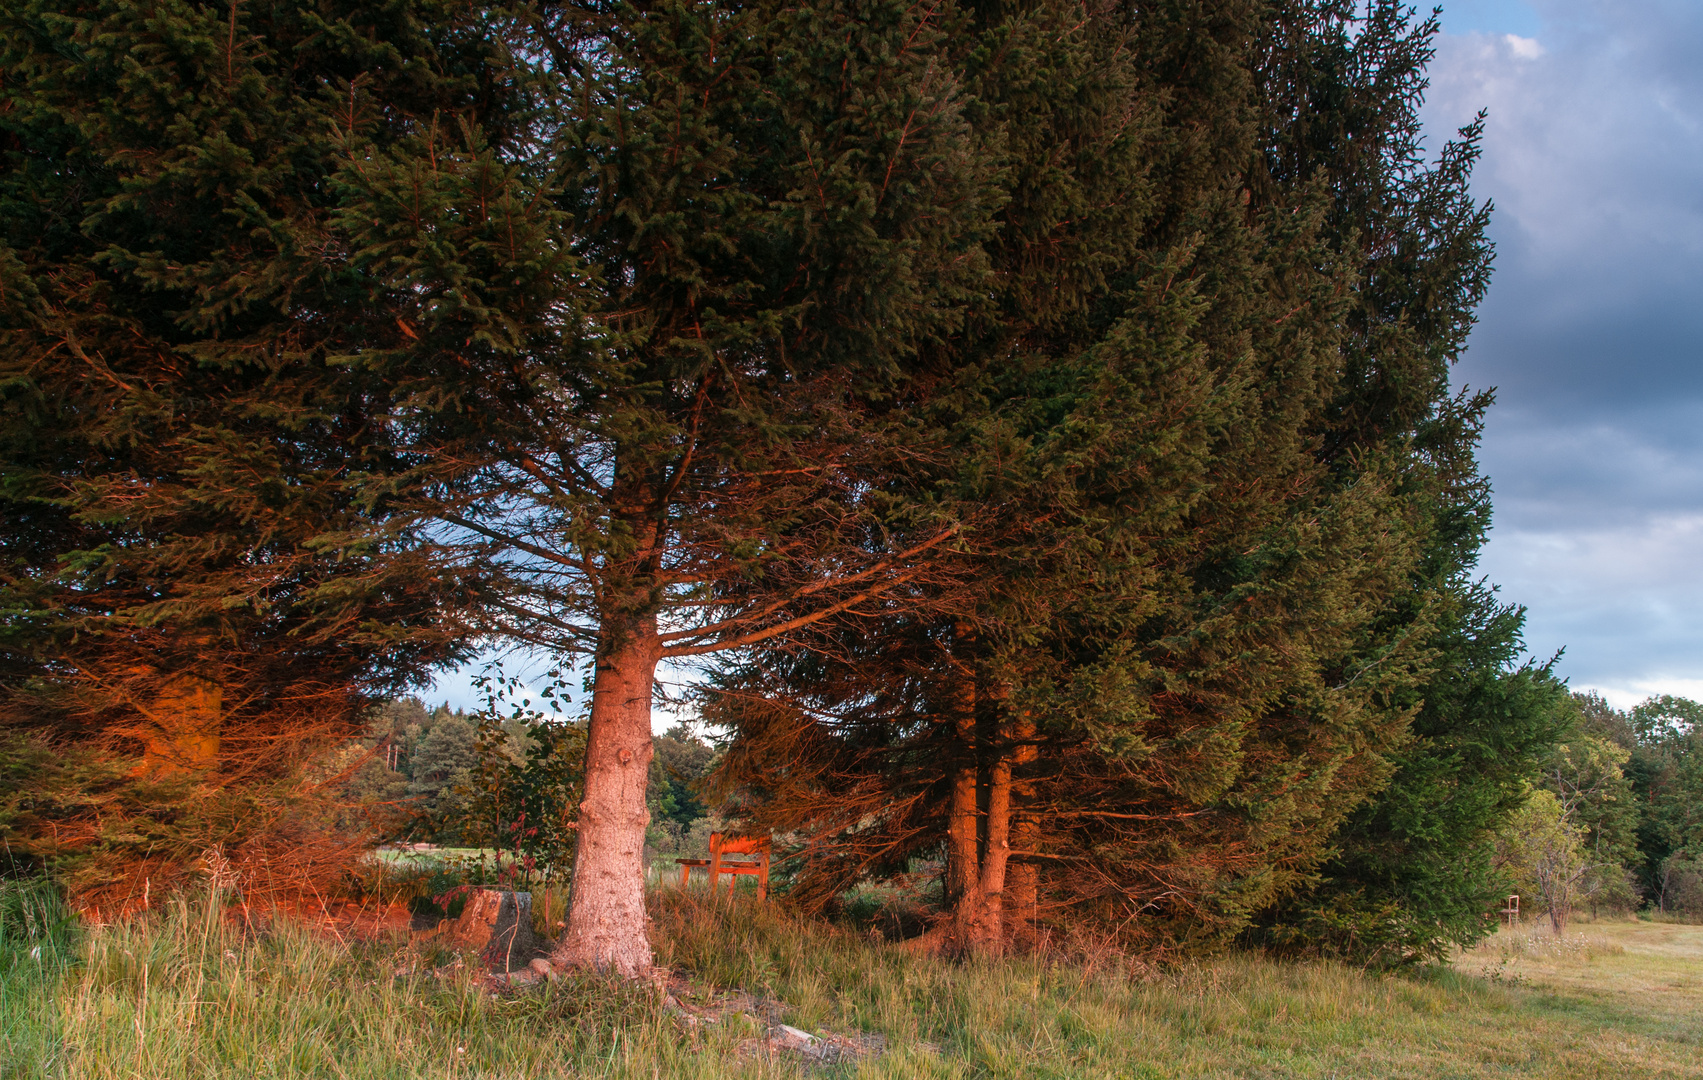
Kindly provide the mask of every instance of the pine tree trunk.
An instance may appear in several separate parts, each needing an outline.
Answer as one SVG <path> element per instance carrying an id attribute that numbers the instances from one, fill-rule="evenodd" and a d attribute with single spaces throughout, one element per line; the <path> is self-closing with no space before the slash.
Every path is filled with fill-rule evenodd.
<path id="1" fill-rule="evenodd" d="M 652 753 L 651 716 L 653 682 L 661 651 L 655 616 L 641 616 L 607 629 L 597 662 L 585 760 L 584 796 L 578 814 L 576 851 L 567 928 L 551 959 L 560 965 L 592 968 L 632 976 L 647 972 L 652 962 L 644 900 L 643 846 L 649 817 L 645 799 Z"/>
<path id="2" fill-rule="evenodd" d="M 993 956 L 1004 951 L 1005 939 L 1003 910 L 1010 846 L 1012 772 L 1010 752 L 1003 746 L 990 771 L 986 817 L 986 833 L 977 899 L 979 911 L 972 926 L 968 944 L 972 951 Z"/>
<path id="3" fill-rule="evenodd" d="M 980 878 L 978 804 L 978 767 L 975 736 L 976 706 L 975 672 L 972 653 L 974 634 L 961 624 L 954 629 L 960 655 L 954 660 L 959 680 L 955 704 L 955 746 L 959 759 L 952 776 L 947 833 L 947 894 L 953 910 L 947 948 L 954 951 L 970 947 L 981 906 L 979 892 Z"/>
<path id="4" fill-rule="evenodd" d="M 192 674 L 180 674 L 170 678 L 144 713 L 147 723 L 142 771 L 151 775 L 210 773 L 216 770 L 221 741 L 222 689 L 215 683 Z"/>
<path id="5" fill-rule="evenodd" d="M 1014 765 L 1021 750 L 1015 736 L 1018 726 L 1008 719 L 1009 687 L 1001 683 L 994 685 L 991 704 L 995 715 L 994 737 L 990 741 L 997 751 L 988 769 L 979 880 L 973 898 L 964 944 L 968 951 L 984 955 L 998 955 L 1005 952 L 1008 944 L 1007 891 L 1010 880 L 1013 823 Z"/>
<path id="6" fill-rule="evenodd" d="M 1038 831 L 1033 815 L 1035 787 L 1028 770 L 1039 754 L 1034 744 L 1035 728 L 1032 719 L 1026 714 L 1015 720 L 1012 730 L 1015 746 L 1011 754 L 1014 774 L 1011 787 L 1011 845 L 1014 850 L 1025 853 L 1035 851 Z M 1033 860 L 1020 854 L 1017 861 L 1008 867 L 1005 895 L 1005 926 L 1012 942 L 1025 947 L 1033 943 L 1035 911 L 1038 899 L 1038 874 Z"/>
<path id="7" fill-rule="evenodd" d="M 961 900 L 973 893 L 979 882 L 977 791 L 977 769 L 973 762 L 961 764 L 954 772 L 948 826 L 948 893 L 956 900 Z"/>

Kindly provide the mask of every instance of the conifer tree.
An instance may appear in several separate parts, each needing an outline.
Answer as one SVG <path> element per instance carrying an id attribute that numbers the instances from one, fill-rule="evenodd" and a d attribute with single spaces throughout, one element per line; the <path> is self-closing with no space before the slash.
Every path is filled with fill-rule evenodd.
<path id="1" fill-rule="evenodd" d="M 993 249 L 1003 285 L 1000 332 L 953 342 L 965 391 L 941 399 L 959 410 L 963 471 L 944 483 L 967 503 L 998 506 L 1002 518 L 968 541 L 961 572 L 972 582 L 933 623 L 848 624 L 835 640 L 812 639 L 790 669 L 768 657 L 726 675 L 713 714 L 742 732 L 729 752 L 727 783 L 745 786 L 752 820 L 812 836 L 799 894 L 820 902 L 859 873 L 888 871 L 940 845 L 960 945 L 996 949 L 1040 898 L 1154 944 L 1229 933 L 1306 880 L 1342 816 L 1389 775 L 1380 751 L 1399 743 L 1408 714 L 1386 699 L 1412 681 L 1419 654 L 1381 626 L 1418 560 L 1418 541 L 1399 493 L 1400 458 L 1369 452 L 1346 474 L 1321 451 L 1341 385 L 1360 262 L 1331 246 L 1331 197 L 1322 185 L 1255 186 L 1253 166 L 1265 152 L 1256 43 L 1269 12 L 1252 4 L 1179 4 L 1099 16 L 1039 39 L 1070 44 L 1078 70 L 1098 75 L 1099 99 L 1056 77 L 1132 139 L 1083 144 L 1016 106 L 1023 79 L 984 78 L 988 105 L 1008 122 L 1010 198 Z M 1037 231 L 1021 213 L 1064 185 L 1044 167 L 1079 152 L 1123 171 L 1107 186 L 1129 192 L 1123 220 L 1072 219 L 1059 265 L 1014 242 Z M 1000 58 L 1025 27 L 1066 13 L 1038 3 L 987 20 L 981 54 Z M 1049 69 L 1014 48 L 1014 72 Z M 1059 286 L 1093 266 L 1080 295 Z M 1006 927 L 989 913 L 1003 908 L 1019 915 Z M 1061 298 L 1024 309 L 1029 295 Z M 1117 57 L 1110 77 L 1094 58 Z"/>
<path id="2" fill-rule="evenodd" d="M 350 254 L 332 223 L 343 196 L 331 181 L 357 143 L 390 147 L 440 117 L 480 115 L 494 140 L 515 111 L 516 91 L 487 22 L 464 8 L 439 5 L 118 3 L 14 3 L 1 17 L 0 321 L 0 405 L 3 658 L 8 719 L 140 757 L 146 773 L 173 773 L 215 786 L 289 771 L 303 740 L 356 733 L 365 704 L 416 680 L 459 649 L 441 613 L 455 605 L 456 580 L 420 563 L 364 478 L 396 469 L 389 381 L 339 359 L 402 334 L 350 269 Z"/>
<path id="3" fill-rule="evenodd" d="M 179 755 L 209 766 L 212 729 L 229 740 L 236 657 L 276 656 L 297 681 L 310 668 L 344 692 L 406 679 L 455 648 L 442 631 L 495 635 L 596 657 L 574 907 L 561 958 L 632 972 L 649 966 L 641 896 L 644 799 L 651 687 L 658 658 L 751 643 L 913 581 L 956 530 L 938 514 L 915 544 L 895 546 L 857 471 L 886 451 L 879 406 L 917 352 L 957 323 L 979 277 L 985 171 L 953 70 L 938 61 L 939 18 L 905 6 L 398 7 L 374 14 L 287 4 L 256 10 L 186 4 L 155 20 L 142 8 L 14 11 L 8 25 L 14 81 L 12 197 L 28 206 L 7 252 L 13 455 L 10 528 L 36 546 L 8 583 L 35 628 L 10 653 L 22 680 L 60 663 L 86 677 L 97 653 L 55 653 L 51 643 L 96 628 L 153 657 L 119 664 L 167 683 Z M 68 566 L 102 588 L 99 604 L 57 576 Z M 55 410 L 85 418 L 58 437 Z M 289 730 L 272 701 L 263 722 Z M 147 702 L 114 702 L 130 718 Z"/>
<path id="4" fill-rule="evenodd" d="M 1417 678 L 1391 690 L 1384 707 L 1412 713 L 1405 744 L 1388 748 L 1389 783 L 1345 823 L 1313 887 L 1262 916 L 1276 939 L 1391 962 L 1429 957 L 1485 934 L 1500 889 L 1489 858 L 1495 829 L 1520 803 L 1542 756 L 1568 724 L 1564 691 L 1545 666 L 1521 658 L 1522 610 L 1501 600 L 1473 569 L 1490 527 L 1490 490 L 1473 457 L 1490 393 L 1452 395 L 1448 369 L 1463 348 L 1489 280 L 1492 251 L 1485 234 L 1490 207 L 1475 201 L 1467 188 L 1483 129 L 1482 115 L 1428 161 L 1418 117 L 1438 22 L 1391 2 L 1360 6 L 1326 1 L 1288 4 L 1263 40 L 1260 73 L 1268 147 L 1256 176 L 1262 189 L 1322 185 L 1330 194 L 1328 242 L 1365 268 L 1344 321 L 1342 376 L 1321 430 L 1322 457 L 1349 483 L 1367 452 L 1395 455 L 1406 524 L 1423 552 L 1386 614 L 1364 662 L 1373 662 L 1388 642 L 1401 641 L 1426 659 Z"/>
<path id="5" fill-rule="evenodd" d="M 394 481 L 397 498 L 429 532 L 436 557 L 468 568 L 482 585 L 480 632 L 591 660 L 589 725 L 571 908 L 556 960 L 636 974 L 651 964 L 642 891 L 653 686 L 659 661 L 751 646 L 920 583 L 957 531 L 951 514 L 915 512 L 897 521 L 867 481 L 893 455 L 927 450 L 897 443 L 886 403 L 975 297 L 989 172 L 954 70 L 939 58 L 942 28 L 935 13 L 902 5 L 665 5 L 540 9 L 527 28 L 544 101 L 535 145 L 512 159 L 494 157 L 463 135 L 420 132 L 415 145 L 343 170 L 355 265 L 409 335 L 403 350 L 442 373 L 397 421 L 420 468 Z M 486 216 L 501 227 L 493 242 L 460 242 L 446 227 Z M 533 292 L 488 324 L 482 310 L 514 280 Z"/>

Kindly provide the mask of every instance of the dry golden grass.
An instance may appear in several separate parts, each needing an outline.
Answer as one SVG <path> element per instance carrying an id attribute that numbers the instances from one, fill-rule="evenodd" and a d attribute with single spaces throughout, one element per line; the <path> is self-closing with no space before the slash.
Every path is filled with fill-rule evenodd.
<path id="1" fill-rule="evenodd" d="M 1460 953 L 1453 966 L 1459 971 L 1514 987 L 1525 1005 L 1519 1030 L 1568 1048 L 1569 1061 L 1603 1063 L 1594 1074 L 1581 1065 L 1573 1075 L 1635 1076 L 1703 1075 L 1703 926 L 1627 919 L 1574 922 L 1560 939 L 1544 923 L 1502 931 L 1476 949 Z"/>
<path id="2" fill-rule="evenodd" d="M 1501 934 L 1446 968 L 1386 978 L 1334 964 L 1283 964 L 1243 955 L 1158 973 L 1033 962 L 945 963 L 870 942 L 849 931 L 791 919 L 770 905 L 711 903 L 701 894 L 658 890 L 655 928 L 660 955 L 704 1001 L 738 988 L 808 1031 L 881 1037 L 886 1053 L 809 1074 L 866 1078 L 1451 1077 L 1703 1077 L 1703 927 L 1628 922 L 1585 924 L 1562 942 L 1527 933 Z M 804 1075 L 800 1060 L 750 1055 L 757 1022 L 727 1011 L 716 1025 L 690 1024 L 655 991 L 586 978 L 497 999 L 453 959 L 404 942 L 342 943 L 283 925 L 259 937 L 240 935 L 202 908 L 181 905 L 150 923 L 36 940 L 15 919 L 0 936 L 0 1078 L 291 1077 L 776 1077 Z"/>

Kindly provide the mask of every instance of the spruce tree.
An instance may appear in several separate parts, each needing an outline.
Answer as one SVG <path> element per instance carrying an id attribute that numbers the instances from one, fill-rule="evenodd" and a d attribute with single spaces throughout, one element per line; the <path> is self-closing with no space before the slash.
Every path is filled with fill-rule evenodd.
<path id="1" fill-rule="evenodd" d="M 1568 724 L 1564 691 L 1547 666 L 1521 657 L 1522 612 L 1475 575 L 1476 558 L 1491 525 L 1490 489 L 1473 458 L 1490 393 L 1452 394 L 1448 370 L 1463 348 L 1489 281 L 1492 250 L 1485 232 L 1491 207 L 1473 200 L 1468 186 L 1483 130 L 1482 115 L 1427 159 L 1418 117 L 1438 23 L 1395 3 L 1288 3 L 1262 40 L 1260 75 L 1265 145 L 1255 189 L 1322 187 L 1331 199 L 1325 234 L 1331 246 L 1364 267 L 1343 324 L 1341 379 L 1320 430 L 1321 456 L 1345 483 L 1353 483 L 1365 455 L 1383 453 L 1396 459 L 1405 526 L 1423 553 L 1393 600 L 1360 663 L 1373 663 L 1396 640 L 1424 659 L 1416 677 L 1390 689 L 1381 706 L 1411 715 L 1404 742 L 1382 753 L 1389 783 L 1347 821 L 1312 886 L 1261 915 L 1274 940 L 1389 962 L 1427 958 L 1488 933 L 1501 886 L 1489 863 L 1494 830 L 1520 802 L 1542 756 Z"/>
<path id="2" fill-rule="evenodd" d="M 305 686 L 308 673 L 349 697 L 349 707 L 298 710 L 350 726 L 363 692 L 407 681 L 478 633 L 596 657 L 574 907 L 561 959 L 635 972 L 649 965 L 642 901 L 643 782 L 650 754 L 649 703 L 657 659 L 751 643 L 914 581 L 956 529 L 938 514 L 915 545 L 893 546 L 858 474 L 889 448 L 880 413 L 913 357 L 957 323 L 978 282 L 986 170 L 953 69 L 938 61 L 939 18 L 907 7 L 395 7 L 373 12 L 284 5 L 258 9 L 184 5 L 154 18 L 140 6 L 11 12 L 12 198 L 25 205 L 6 260 L 11 386 L 9 529 L 34 545 L 7 585 L 30 622 L 9 653 L 16 682 L 68 670 L 89 687 L 97 659 L 162 684 L 170 731 L 147 743 L 145 701 L 105 698 L 116 717 L 102 731 L 156 746 L 202 773 L 229 755 L 238 698 L 266 737 L 298 733 L 299 722 L 253 691 L 258 657 L 277 658 L 269 685 Z M 69 650 L 95 629 L 131 650 Z"/>
<path id="3" fill-rule="evenodd" d="M 729 751 L 726 783 L 744 789 L 753 821 L 810 834 L 799 894 L 820 903 L 860 873 L 896 871 L 907 858 L 940 850 L 959 944 L 994 949 L 1050 904 L 1063 923 L 1089 919 L 1151 945 L 1225 936 L 1307 881 L 1343 816 L 1383 782 L 1410 713 L 1389 699 L 1412 684 L 1424 654 L 1388 625 L 1421 555 L 1415 511 L 1400 493 L 1406 459 L 1389 447 L 1363 447 L 1348 468 L 1333 462 L 1324 436 L 1340 407 L 1363 261 L 1334 245 L 1329 186 L 1261 182 L 1267 148 L 1258 44 L 1276 15 L 1252 4 L 1161 5 L 1072 24 L 1073 63 L 1096 76 L 1057 100 L 1093 102 L 1132 141 L 1120 148 L 1113 134 L 1082 155 L 1117 164 L 1123 220 L 1073 219 L 1057 238 L 1058 264 L 1014 241 L 1037 231 L 1021 212 L 1063 186 L 1046 163 L 1079 160 L 1072 132 L 1000 100 L 1024 87 L 1020 76 L 978 82 L 1014 149 L 995 257 L 1003 286 L 999 331 L 954 340 L 957 389 L 939 397 L 963 469 L 907 483 L 994 510 L 965 543 L 959 591 L 940 590 L 936 619 L 848 622 L 838 636 L 811 638 L 790 665 L 767 657 L 726 674 L 712 714 L 742 732 Z M 986 20 L 981 54 L 1003 61 L 1025 25 L 1061 12 L 1035 4 Z M 1015 48 L 1012 71 L 1048 70 Z"/>
<path id="4" fill-rule="evenodd" d="M 342 359 L 402 335 L 393 315 L 374 304 L 333 221 L 344 196 L 333 180 L 357 146 L 392 147 L 451 117 L 476 121 L 500 141 L 521 97 L 483 14 L 440 4 L 15 3 L 0 18 L 4 145 L 0 187 L 0 442 L 5 462 L 0 514 L 6 554 L 0 580 L 6 712 L 11 721 L 140 758 L 145 773 L 182 775 L 214 787 L 290 771 L 304 741 L 356 733 L 365 704 L 418 680 L 460 648 L 442 612 L 455 606 L 456 579 L 421 563 L 367 478 L 400 468 L 386 422 L 393 411 L 392 381 Z"/>
<path id="5" fill-rule="evenodd" d="M 896 523 L 865 479 L 902 452 L 888 404 L 934 342 L 960 323 L 985 270 L 979 251 L 990 171 L 955 70 L 941 59 L 938 16 L 903 5 L 668 5 L 541 9 L 526 28 L 543 104 L 534 145 L 511 157 L 495 156 L 464 134 L 419 132 L 415 145 L 342 169 L 355 269 L 409 336 L 400 349 L 440 374 L 395 421 L 420 467 L 394 479 L 395 498 L 430 535 L 433 557 L 464 567 L 480 582 L 481 633 L 591 660 L 584 798 L 578 813 L 573 898 L 557 961 L 637 974 L 651 964 L 642 891 L 652 693 L 659 662 L 755 645 L 918 583 L 957 531 L 950 514 L 920 514 Z M 487 325 L 485 311 L 515 281 L 526 294 Z"/>

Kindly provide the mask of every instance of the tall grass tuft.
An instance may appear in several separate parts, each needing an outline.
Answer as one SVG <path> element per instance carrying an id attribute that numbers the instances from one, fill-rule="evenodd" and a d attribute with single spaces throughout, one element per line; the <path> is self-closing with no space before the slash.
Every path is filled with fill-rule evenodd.
<path id="1" fill-rule="evenodd" d="M 0 1078 L 19 1076 L 58 1076 L 62 1042 L 56 1016 L 45 1004 L 51 1001 L 80 945 L 77 923 L 55 889 L 40 879 L 0 879 Z"/>

